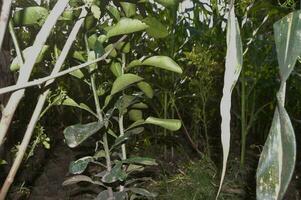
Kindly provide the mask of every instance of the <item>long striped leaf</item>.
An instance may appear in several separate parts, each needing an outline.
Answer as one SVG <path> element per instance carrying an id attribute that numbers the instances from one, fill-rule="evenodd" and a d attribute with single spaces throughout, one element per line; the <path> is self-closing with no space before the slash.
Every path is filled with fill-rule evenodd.
<path id="1" fill-rule="evenodd" d="M 231 132 L 230 134 L 231 106 L 231 99 L 232 91 L 235 86 L 240 74 L 242 67 L 242 45 L 241 41 L 239 28 L 237 20 L 235 16 L 234 7 L 232 1 L 228 18 L 227 31 L 227 45 L 226 66 L 224 80 L 223 96 L 221 102 L 220 107 L 220 111 L 222 119 L 221 128 L 221 138 L 223 150 L 223 165 L 221 177 L 220 184 L 217 196 L 219 195 L 225 175 L 230 146 L 230 140 Z"/>
<path id="2" fill-rule="evenodd" d="M 263 200 L 268 199 L 275 200 L 282 199 L 292 177 L 294 169 L 296 157 L 296 144 L 294 131 L 289 117 L 284 107 L 286 82 L 294 67 L 297 59 L 301 54 L 301 25 L 300 21 L 301 11 L 296 11 L 291 13 L 274 24 L 275 40 L 277 49 L 279 66 L 280 68 L 281 86 L 277 95 L 278 104 L 274 116 L 271 128 L 267 139 L 260 157 L 256 177 L 257 181 L 256 194 L 258 200 Z"/>

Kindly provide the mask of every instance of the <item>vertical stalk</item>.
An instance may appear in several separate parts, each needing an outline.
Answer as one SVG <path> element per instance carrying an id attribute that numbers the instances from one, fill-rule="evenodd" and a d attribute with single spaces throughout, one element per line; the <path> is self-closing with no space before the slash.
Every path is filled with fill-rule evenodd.
<path id="1" fill-rule="evenodd" d="M 245 159 L 246 143 L 246 134 L 247 136 L 246 129 L 246 93 L 245 78 L 245 74 L 243 69 L 242 68 L 241 75 L 241 154 L 240 163 L 240 167 L 243 168 L 245 163 Z"/>
<path id="2" fill-rule="evenodd" d="M 120 137 L 123 137 L 124 135 L 124 115 L 125 114 L 121 113 L 119 115 L 118 123 L 119 127 Z M 126 149 L 126 145 L 124 144 L 121 145 L 122 156 L 122 160 L 126 160 L 127 158 Z M 124 74 L 126 63 L 126 57 L 125 53 L 122 53 L 122 74 Z M 124 185 L 121 185 L 120 187 L 120 191 L 124 191 L 125 188 Z M 124 93 L 123 91 L 123 95 L 124 97 Z"/>
<path id="3" fill-rule="evenodd" d="M 168 96 L 166 90 L 164 93 L 164 119 L 167 119 L 167 114 L 168 104 L 167 106 L 168 100 Z M 164 147 L 164 158 L 167 159 L 167 146 L 165 142 Z M 165 128 L 164 130 L 164 135 L 165 139 L 167 135 L 167 131 Z"/>
<path id="4" fill-rule="evenodd" d="M 93 74 L 90 75 L 91 86 L 93 93 L 94 101 L 98 118 L 99 122 L 100 123 L 104 123 L 104 121 L 101 108 L 100 105 L 99 98 L 97 94 L 97 90 L 95 80 L 96 80 L 95 73 L 94 74 L 91 70 L 91 68 L 89 68 L 89 72 Z M 104 133 L 103 136 L 103 145 L 105 153 L 106 165 L 107 171 L 110 172 L 112 168 L 111 162 L 110 153 L 107 136 L 107 133 Z M 112 187 L 107 187 L 109 199 L 114 199 L 114 196 Z M 88 45 L 87 34 L 85 34 L 84 38 L 85 42 L 87 55 L 88 55 L 90 50 Z"/>
<path id="5" fill-rule="evenodd" d="M 202 115 L 203 121 L 204 131 L 205 135 L 207 152 L 206 152 L 208 157 L 210 158 L 211 156 L 210 145 L 209 141 L 208 128 L 207 121 L 206 106 L 207 102 L 206 101 L 206 97 L 203 96 L 202 99 L 203 97 L 202 110 Z"/>

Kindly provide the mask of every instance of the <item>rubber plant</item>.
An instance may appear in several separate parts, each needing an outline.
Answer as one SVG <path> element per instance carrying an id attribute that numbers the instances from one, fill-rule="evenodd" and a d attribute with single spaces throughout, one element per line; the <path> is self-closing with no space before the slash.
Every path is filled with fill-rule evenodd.
<path id="1" fill-rule="evenodd" d="M 144 112 L 148 107 L 145 99 L 150 99 L 155 95 L 151 85 L 142 77 L 143 67 L 156 68 L 182 74 L 182 70 L 177 63 L 168 57 L 159 55 L 143 57 L 129 60 L 134 57 L 134 49 L 131 50 L 130 38 L 137 37 L 143 37 L 142 33 L 146 31 L 149 27 L 141 18 L 137 13 L 137 6 L 135 3 L 123 2 L 116 4 L 111 4 L 104 5 L 97 2 L 92 2 L 89 6 L 89 12 L 95 22 L 96 25 L 87 27 L 82 37 L 84 41 L 85 51 L 79 59 L 84 58 L 83 62 L 96 59 L 113 47 L 108 59 L 104 62 L 100 64 L 92 64 L 87 71 L 81 70 L 76 71 L 73 75 L 79 79 L 84 85 L 88 85 L 93 96 L 95 105 L 95 110 L 83 103 L 78 103 L 64 93 L 58 96 L 60 100 L 58 105 L 72 106 L 89 112 L 95 119 L 88 123 L 80 123 L 69 126 L 65 128 L 64 133 L 65 141 L 70 148 L 76 148 L 88 138 L 95 134 L 99 134 L 102 138 L 97 140 L 94 154 L 85 156 L 74 161 L 70 165 L 70 173 L 74 175 L 66 180 L 62 185 L 68 185 L 80 182 L 89 182 L 98 185 L 104 189 L 99 193 L 96 199 L 134 199 L 142 196 L 147 197 L 155 197 L 155 195 L 143 188 L 137 187 L 137 183 L 146 179 L 144 178 L 137 178 L 133 174 L 142 170 L 145 166 L 158 165 L 153 158 L 134 156 L 128 156 L 126 142 L 131 140 L 132 135 L 141 134 L 145 129 L 141 126 L 149 124 L 160 126 L 171 131 L 175 131 L 181 128 L 181 121 L 174 119 L 162 119 L 151 116 L 144 118 Z M 99 171 L 91 176 L 84 175 L 86 168 L 92 163 L 98 166 Z M 127 39 L 115 46 L 112 46 L 111 42 L 127 35 Z M 113 25 L 108 25 L 109 20 L 113 20 Z M 101 10 L 100 7 L 106 8 L 104 14 Z M 113 81 L 104 78 L 106 77 L 113 77 Z"/>
<path id="2" fill-rule="evenodd" d="M 287 112 L 286 111 L 285 106 L 286 82 L 294 68 L 297 59 L 301 54 L 301 25 L 300 21 L 301 15 L 301 11 L 294 11 L 275 23 L 274 26 L 274 34 L 280 73 L 280 87 L 277 93 L 277 106 L 276 106 L 272 123 L 269 133 L 261 154 L 257 170 L 256 181 L 257 182 L 256 193 L 258 200 L 269 199 L 277 200 L 283 198 L 293 174 L 296 157 L 296 143 L 294 130 Z"/>

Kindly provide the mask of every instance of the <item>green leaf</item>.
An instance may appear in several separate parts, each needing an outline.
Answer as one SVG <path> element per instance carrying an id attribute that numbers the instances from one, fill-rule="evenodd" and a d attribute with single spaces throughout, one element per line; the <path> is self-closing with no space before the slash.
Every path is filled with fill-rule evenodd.
<path id="1" fill-rule="evenodd" d="M 129 158 L 125 160 L 122 160 L 123 163 L 128 164 L 137 164 L 150 166 L 154 165 L 158 165 L 155 160 L 155 159 L 144 157 L 131 157 L 133 158 Z"/>
<path id="2" fill-rule="evenodd" d="M 27 7 L 21 10 L 16 11 L 13 16 L 13 21 L 15 26 L 23 26 L 34 25 L 38 25 L 42 26 L 46 19 L 49 13 L 47 9 L 43 7 L 35 6 L 33 7 Z"/>
<path id="3" fill-rule="evenodd" d="M 41 51 L 38 56 L 35 64 L 41 63 L 42 62 L 44 57 L 46 53 L 49 48 L 49 46 L 48 45 L 44 45 L 41 50 Z M 10 66 L 10 70 L 12 71 L 15 71 L 20 69 L 20 65 L 17 57 L 15 57 L 12 62 Z M 31 46 L 32 47 L 28 47 L 22 51 L 22 53 L 24 57 L 25 61 L 26 59 L 30 59 L 31 53 L 33 47 Z"/>
<path id="4" fill-rule="evenodd" d="M 106 8 L 108 12 L 115 20 L 115 21 L 119 21 L 120 19 L 120 14 L 117 8 L 113 6 L 109 5 L 107 6 L 106 7 Z"/>
<path id="5" fill-rule="evenodd" d="M 138 126 L 140 126 L 146 123 L 145 122 L 144 120 L 139 120 L 137 121 L 136 121 L 129 126 L 126 130 L 127 131 Z"/>
<path id="6" fill-rule="evenodd" d="M 123 171 L 122 166 L 122 162 L 117 162 L 110 172 L 107 172 L 102 178 L 102 182 L 107 183 L 113 183 L 117 181 L 124 181 L 126 179 L 127 175 L 125 171 Z"/>
<path id="7" fill-rule="evenodd" d="M 166 70 L 174 72 L 181 74 L 183 72 L 180 66 L 168 56 L 155 56 L 148 58 L 143 61 L 137 60 L 132 61 L 128 66 L 128 68 L 131 68 L 137 66 L 141 66 L 143 65 L 157 67 Z"/>
<path id="8" fill-rule="evenodd" d="M 124 12 L 126 16 L 127 17 L 131 17 L 135 15 L 136 13 L 136 4 L 131 3 L 127 2 L 119 2 L 121 6 L 122 7 Z"/>
<path id="9" fill-rule="evenodd" d="M 98 122 L 94 122 L 86 124 L 78 124 L 67 127 L 64 131 L 64 135 L 67 145 L 71 148 L 77 147 L 80 144 L 84 141 L 89 137 L 94 134 L 98 131 L 103 127 L 103 123 L 101 123 L 97 121 Z"/>
<path id="10" fill-rule="evenodd" d="M 278 105 L 278 107 L 275 112 L 271 128 L 268 137 L 261 154 L 257 170 L 256 178 L 257 186 L 256 191 L 257 199 L 265 199 L 267 196 L 271 199 L 282 199 L 293 175 L 296 157 L 296 144 L 294 132 L 290 119 L 285 109 L 282 105 Z"/>
<path id="11" fill-rule="evenodd" d="M 75 175 L 77 176 L 73 176 L 69 178 L 62 183 L 63 186 L 66 186 L 74 184 L 81 182 L 85 182 L 94 183 L 94 182 L 90 177 L 83 175 Z"/>
<path id="12" fill-rule="evenodd" d="M 127 73 L 129 74 L 124 74 L 116 79 L 113 84 L 111 92 L 111 95 L 115 94 L 121 91 L 127 87 L 132 84 L 140 81 L 144 79 L 143 78 L 134 74 Z"/>
<path id="13" fill-rule="evenodd" d="M 141 110 L 133 109 L 131 109 L 128 114 L 129 114 L 129 119 L 132 121 L 137 121 L 143 119 L 143 114 Z"/>
<path id="14" fill-rule="evenodd" d="M 139 60 L 134 60 L 132 61 L 128 64 L 127 68 L 131 68 L 136 66 L 140 66 L 143 65 L 141 61 Z"/>
<path id="15" fill-rule="evenodd" d="M 112 62 L 111 66 L 110 67 L 111 72 L 117 77 L 121 76 L 122 74 L 122 68 L 120 63 L 118 62 Z"/>
<path id="16" fill-rule="evenodd" d="M 92 5 L 91 7 L 91 11 L 94 17 L 95 18 L 99 20 L 101 16 L 101 12 L 100 8 L 96 5 Z"/>
<path id="17" fill-rule="evenodd" d="M 285 82 L 294 68 L 297 59 L 301 54 L 301 20 L 300 22 L 301 15 L 301 11 L 295 11 L 278 21 L 274 24 L 275 40 L 277 51 L 278 60 L 280 68 L 280 75 L 282 80 Z"/>
<path id="18" fill-rule="evenodd" d="M 149 36 L 156 38 L 164 38 L 168 36 L 169 34 L 169 33 L 165 25 L 162 24 L 159 20 L 154 17 L 147 17 L 141 21 L 143 21 L 145 23 L 150 27 L 146 29 L 146 33 L 147 32 Z"/>
<path id="19" fill-rule="evenodd" d="M 87 59 L 88 62 L 92 61 L 96 59 L 96 55 L 95 51 L 89 51 L 88 56 L 88 61 Z M 92 72 L 97 69 L 97 63 L 92 63 L 94 64 L 89 65 L 90 69 L 90 72 Z"/>
<path id="20" fill-rule="evenodd" d="M 159 3 L 165 7 L 172 8 L 170 7 L 174 7 L 178 4 L 178 0 L 154 0 L 158 3 Z"/>
<path id="21" fill-rule="evenodd" d="M 129 95 L 122 95 L 122 97 L 117 100 L 115 104 L 115 107 L 120 111 L 118 112 L 123 114 L 126 113 L 127 108 L 132 104 L 133 104 L 136 98 L 136 97 Z"/>
<path id="22" fill-rule="evenodd" d="M 128 34 L 144 30 L 149 27 L 146 24 L 137 19 L 123 18 L 120 21 L 110 29 L 107 33 L 107 37 L 112 37 L 114 36 Z"/>
<path id="23" fill-rule="evenodd" d="M 131 108 L 142 109 L 148 109 L 148 105 L 144 103 L 140 102 L 140 103 L 133 104 L 131 107 Z"/>
<path id="24" fill-rule="evenodd" d="M 143 188 L 135 188 L 131 187 L 133 188 L 129 188 L 130 191 L 136 194 L 138 194 L 145 197 L 156 198 L 157 196 L 157 194 L 149 192 L 149 191 Z"/>
<path id="25" fill-rule="evenodd" d="M 153 98 L 154 94 L 154 92 L 150 84 L 146 83 L 148 82 L 140 81 L 142 82 L 137 83 L 138 88 L 149 98 Z"/>
<path id="26" fill-rule="evenodd" d="M 63 102 L 57 102 L 60 104 L 54 104 L 57 105 L 63 105 L 67 106 L 76 107 L 86 111 L 90 113 L 95 116 L 98 116 L 92 111 L 93 110 L 86 105 L 87 104 L 81 103 L 79 104 L 72 99 L 68 96 L 67 96 L 61 101 Z"/>
<path id="27" fill-rule="evenodd" d="M 118 56 L 117 55 L 117 52 L 113 45 L 111 44 L 109 44 L 109 45 L 105 47 L 105 52 L 109 52 L 112 48 L 114 49 L 110 52 L 109 56 L 114 57 Z"/>
<path id="28" fill-rule="evenodd" d="M 72 162 L 71 163 L 69 167 L 69 172 L 73 174 L 80 174 L 84 172 L 87 167 L 89 163 L 90 162 L 94 160 L 93 157 L 89 156 L 85 157 L 84 157 Z"/>
<path id="29" fill-rule="evenodd" d="M 176 131 L 180 129 L 181 127 L 181 121 L 176 119 L 162 119 L 153 117 L 149 117 L 145 120 L 145 124 L 151 124 L 163 127 L 164 128 L 172 131 Z"/>
<path id="30" fill-rule="evenodd" d="M 223 182 L 225 175 L 230 146 L 230 138 L 231 134 L 230 130 L 231 110 L 231 101 L 232 91 L 235 86 L 240 74 L 242 67 L 242 59 L 243 57 L 242 46 L 239 27 L 235 14 L 234 9 L 234 5 L 230 5 L 231 9 L 229 13 L 227 25 L 227 44 L 226 65 L 224 79 L 223 96 L 220 105 L 220 111 L 222 119 L 221 126 L 221 137 L 223 152 L 223 165 L 220 184 L 217 196 L 217 198 L 220 192 Z"/>

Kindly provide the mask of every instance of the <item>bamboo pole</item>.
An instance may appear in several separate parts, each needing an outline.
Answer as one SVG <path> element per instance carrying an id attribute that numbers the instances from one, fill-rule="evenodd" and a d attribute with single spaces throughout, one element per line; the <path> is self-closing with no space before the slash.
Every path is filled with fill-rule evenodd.
<path id="1" fill-rule="evenodd" d="M 2 3 L 3 3 L 1 11 L 0 20 L 0 50 L 1 50 L 2 45 L 6 31 L 7 24 L 9 19 L 9 16 L 11 8 L 12 0 L 3 0 Z"/>
<path id="2" fill-rule="evenodd" d="M 39 96 L 38 102 L 36 106 L 28 126 L 21 144 L 19 147 L 16 158 L 10 171 L 5 181 L 0 194 L 0 200 L 4 199 L 10 187 L 14 180 L 14 178 L 20 166 L 33 133 L 34 129 L 39 118 L 46 100 L 48 95 L 51 89 L 47 89 L 44 93 Z M 61 68 L 75 39 L 76 39 L 76 36 L 79 31 L 81 26 L 84 21 L 84 17 L 88 14 L 85 8 L 83 8 L 79 19 L 74 26 L 69 36 L 59 57 L 52 72 L 52 74 L 54 74 L 58 72 Z M 54 80 L 50 80 L 44 85 L 46 86 L 50 85 Z"/>
<path id="3" fill-rule="evenodd" d="M 44 24 L 41 29 L 37 35 L 33 45 L 33 47 L 28 57 L 25 58 L 24 64 L 20 69 L 20 74 L 16 85 L 23 85 L 29 80 L 31 72 L 42 48 L 46 42 L 47 39 L 58 19 L 63 12 L 69 1 L 70 0 L 59 0 L 56 4 L 51 12 L 47 18 Z M 24 95 L 25 90 L 23 89 L 13 93 L 10 98 L 6 106 L 3 111 L 2 116 L 0 123 L 0 146 L 1 146 L 8 130 L 15 112 L 20 102 Z"/>

